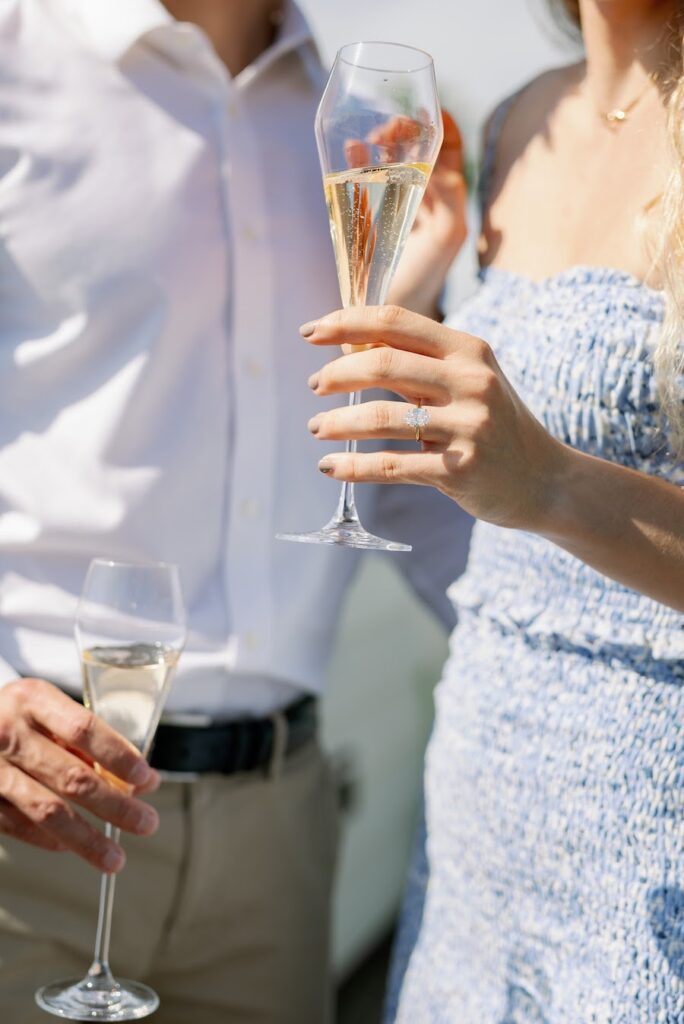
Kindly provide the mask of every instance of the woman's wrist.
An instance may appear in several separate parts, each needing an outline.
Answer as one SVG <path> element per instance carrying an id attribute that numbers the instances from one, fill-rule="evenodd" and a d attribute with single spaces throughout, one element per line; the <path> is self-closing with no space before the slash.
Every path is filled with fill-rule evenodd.
<path id="1" fill-rule="evenodd" d="M 682 581 L 684 502 L 684 491 L 668 482 L 624 466 L 562 446 L 564 450 L 556 465 L 553 481 L 549 481 L 547 504 L 536 525 L 537 532 L 600 572 L 671 607 L 684 612 L 684 585 Z"/>
<path id="2" fill-rule="evenodd" d="M 417 289 L 396 297 L 391 294 L 388 300 L 392 305 L 399 305 L 404 308 L 435 321 L 442 322 L 444 317 L 441 301 L 444 290 L 443 283 L 436 291 L 433 287 L 422 289 Z"/>
<path id="3" fill-rule="evenodd" d="M 448 258 L 437 259 L 423 270 L 419 280 L 414 274 L 404 276 L 399 269 L 389 293 L 388 302 L 440 322 L 444 318 L 441 303 L 447 276 L 455 258 L 454 254 L 449 254 Z"/>
<path id="4" fill-rule="evenodd" d="M 553 479 L 549 481 L 547 505 L 540 519 L 538 532 L 561 546 L 576 549 L 601 543 L 601 534 L 610 534 L 619 528 L 617 521 L 624 512 L 620 501 L 621 487 L 633 484 L 634 471 L 559 443 L 560 452 L 555 464 Z M 611 507 L 615 508 L 616 516 L 611 515 Z"/>
<path id="5" fill-rule="evenodd" d="M 586 470 L 584 454 L 548 435 L 549 448 L 545 458 L 539 461 L 536 494 L 536 499 L 530 513 L 530 521 L 523 528 L 562 545 L 564 537 L 568 539 L 576 532 L 578 524 L 577 501 L 578 493 L 583 489 Z"/>

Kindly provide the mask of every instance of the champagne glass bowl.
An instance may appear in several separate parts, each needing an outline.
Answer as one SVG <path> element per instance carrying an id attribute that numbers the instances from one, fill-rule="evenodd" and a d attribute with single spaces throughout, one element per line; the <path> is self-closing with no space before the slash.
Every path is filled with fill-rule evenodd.
<path id="1" fill-rule="evenodd" d="M 338 53 L 316 115 L 315 129 L 343 306 L 383 304 L 442 143 L 443 127 L 432 59 L 426 52 L 403 45 L 383 42 L 360 42 L 343 47 Z M 331 544 L 357 548 L 396 551 L 409 551 L 411 546 L 376 536 L 363 529 L 357 512 L 353 484 L 344 481 L 335 514 L 323 528 L 315 532 L 278 534 L 279 539 L 308 543 Z M 359 404 L 360 393 L 350 395 L 350 405 Z M 346 444 L 346 452 L 356 452 L 355 440 Z"/>

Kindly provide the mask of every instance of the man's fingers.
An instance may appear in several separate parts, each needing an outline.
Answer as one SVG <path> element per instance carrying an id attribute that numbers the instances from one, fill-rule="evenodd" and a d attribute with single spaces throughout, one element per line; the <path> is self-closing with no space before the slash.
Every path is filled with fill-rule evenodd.
<path id="1" fill-rule="evenodd" d="M 154 793 L 159 789 L 162 781 L 160 774 L 156 770 L 152 769 L 148 778 L 148 782 L 142 785 L 136 786 L 133 790 L 136 796 L 145 796 Z"/>
<path id="2" fill-rule="evenodd" d="M 367 141 L 375 145 L 407 143 L 415 142 L 426 130 L 426 126 L 418 121 L 403 115 L 399 115 L 389 119 L 388 121 L 372 130 L 367 136 Z"/>
<path id="3" fill-rule="evenodd" d="M 22 688 L 21 702 L 25 711 L 42 730 L 54 736 L 65 745 L 83 754 L 86 758 L 99 763 L 117 777 L 134 786 L 147 786 L 155 774 L 133 745 L 89 711 L 55 687 L 41 680 L 28 679 L 14 685 Z"/>
<path id="4" fill-rule="evenodd" d="M 318 320 L 302 325 L 299 332 L 309 343 L 317 345 L 364 345 L 368 344 L 385 345 L 442 359 L 460 349 L 466 349 L 474 340 L 470 336 L 449 329 L 431 319 L 394 305 L 381 306 L 358 306 L 333 312 Z"/>
<path id="5" fill-rule="evenodd" d="M 416 426 L 411 424 L 410 416 L 415 414 L 415 406 L 403 402 L 381 401 L 369 401 L 353 407 L 348 406 L 317 414 L 308 423 L 309 430 L 320 440 L 352 440 L 377 439 L 416 440 Z M 422 415 L 430 421 L 420 428 L 420 440 L 436 444 L 447 444 L 453 435 L 453 428 L 449 421 L 447 407 L 422 408 Z"/>
<path id="6" fill-rule="evenodd" d="M 158 826 L 158 815 L 153 808 L 110 784 L 82 759 L 65 750 L 40 733 L 26 729 L 11 763 L 60 797 L 82 807 L 101 819 L 133 834 L 150 835 Z"/>
<path id="7" fill-rule="evenodd" d="M 344 151 L 346 160 L 349 168 L 359 168 L 368 166 L 370 163 L 370 151 L 368 145 L 359 139 L 347 139 L 344 144 Z"/>
<path id="8" fill-rule="evenodd" d="M 370 146 L 380 147 L 384 159 L 395 162 L 412 157 L 416 142 L 430 129 L 427 114 L 423 111 L 424 117 L 422 121 L 400 115 L 391 118 L 371 131 L 367 136 L 365 141 L 358 139 L 348 139 L 344 145 L 345 157 L 349 167 L 359 167 L 372 165 Z M 455 121 L 448 111 L 442 109 L 443 141 L 437 161 L 441 169 L 463 172 L 463 143 L 461 133 Z"/>
<path id="9" fill-rule="evenodd" d="M 53 840 L 80 856 L 98 870 L 110 873 L 119 871 L 125 863 L 125 854 L 119 845 L 106 838 L 104 834 L 84 820 L 69 804 L 55 793 L 13 766 L 6 763 L 0 769 L 0 790 L 7 801 L 34 826 L 46 833 Z"/>
<path id="10" fill-rule="evenodd" d="M 429 130 L 426 125 L 405 116 L 397 116 L 390 119 L 384 124 L 379 126 L 368 134 L 367 141 L 380 149 L 380 157 L 378 163 L 410 162 L 414 157 L 415 145 L 422 135 Z"/>
<path id="11" fill-rule="evenodd" d="M 68 847 L 52 837 L 34 824 L 13 806 L 0 798 L 0 833 L 23 842 L 33 845 L 42 849 L 55 852 L 66 851 Z"/>
<path id="12" fill-rule="evenodd" d="M 443 456 L 439 453 L 427 452 L 406 453 L 391 452 L 347 454 L 343 453 L 324 456 L 319 463 L 319 470 L 334 479 L 357 482 L 380 483 L 405 483 L 437 486 L 442 478 L 446 476 Z"/>
<path id="13" fill-rule="evenodd" d="M 443 362 L 388 347 L 379 347 L 363 351 L 350 353 L 328 363 L 309 379 L 309 385 L 316 394 L 321 396 L 344 392 L 351 392 L 379 387 L 387 389 L 415 401 L 425 400 L 431 404 L 443 405 L 450 397 L 445 383 L 439 378 Z"/>

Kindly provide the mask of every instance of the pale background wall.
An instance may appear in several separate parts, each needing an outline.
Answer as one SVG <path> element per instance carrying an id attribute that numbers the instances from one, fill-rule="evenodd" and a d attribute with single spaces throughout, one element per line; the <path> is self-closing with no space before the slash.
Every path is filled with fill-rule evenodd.
<path id="1" fill-rule="evenodd" d="M 324 740 L 349 784 L 351 805 L 344 822 L 337 896 L 335 945 L 338 971 L 342 976 L 370 949 L 391 923 L 401 894 L 415 817 L 423 748 L 431 721 L 431 692 L 447 650 L 445 636 L 408 591 L 392 566 L 398 555 L 368 556 L 348 602 L 331 670 L 329 695 L 324 706 Z M 549 19 L 542 0 L 369 0 L 299 0 L 315 30 L 327 64 L 341 45 L 360 39 L 386 39 L 418 46 L 434 56 L 442 101 L 458 118 L 471 154 L 476 155 L 482 122 L 497 101 L 537 72 L 572 58 L 572 49 Z M 451 287 L 460 296 L 473 287 L 474 255 L 471 247 L 459 260 Z"/>
<path id="2" fill-rule="evenodd" d="M 413 45 L 428 51 L 434 58 L 441 95 L 446 105 L 456 112 L 469 139 L 473 139 L 485 114 L 503 95 L 543 69 L 566 61 L 568 47 L 548 14 L 545 0 L 377 0 L 298 0 L 316 32 L 324 59 L 330 64 L 337 49 L 346 43 L 362 39 L 382 39 Z"/>

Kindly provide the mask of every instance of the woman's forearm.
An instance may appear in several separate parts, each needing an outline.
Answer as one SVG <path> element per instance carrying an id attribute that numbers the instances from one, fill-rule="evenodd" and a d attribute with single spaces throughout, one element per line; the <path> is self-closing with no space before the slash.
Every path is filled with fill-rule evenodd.
<path id="1" fill-rule="evenodd" d="M 429 268 L 429 272 L 419 279 L 398 272 L 389 295 L 389 301 L 395 303 L 426 317 L 438 321 L 442 321 L 441 299 L 447 274 L 449 267 L 436 264 Z"/>
<path id="2" fill-rule="evenodd" d="M 604 574 L 684 613 L 684 490 L 657 478 L 566 448 L 550 491 L 550 499 L 540 523 L 535 525 L 535 530 Z"/>

